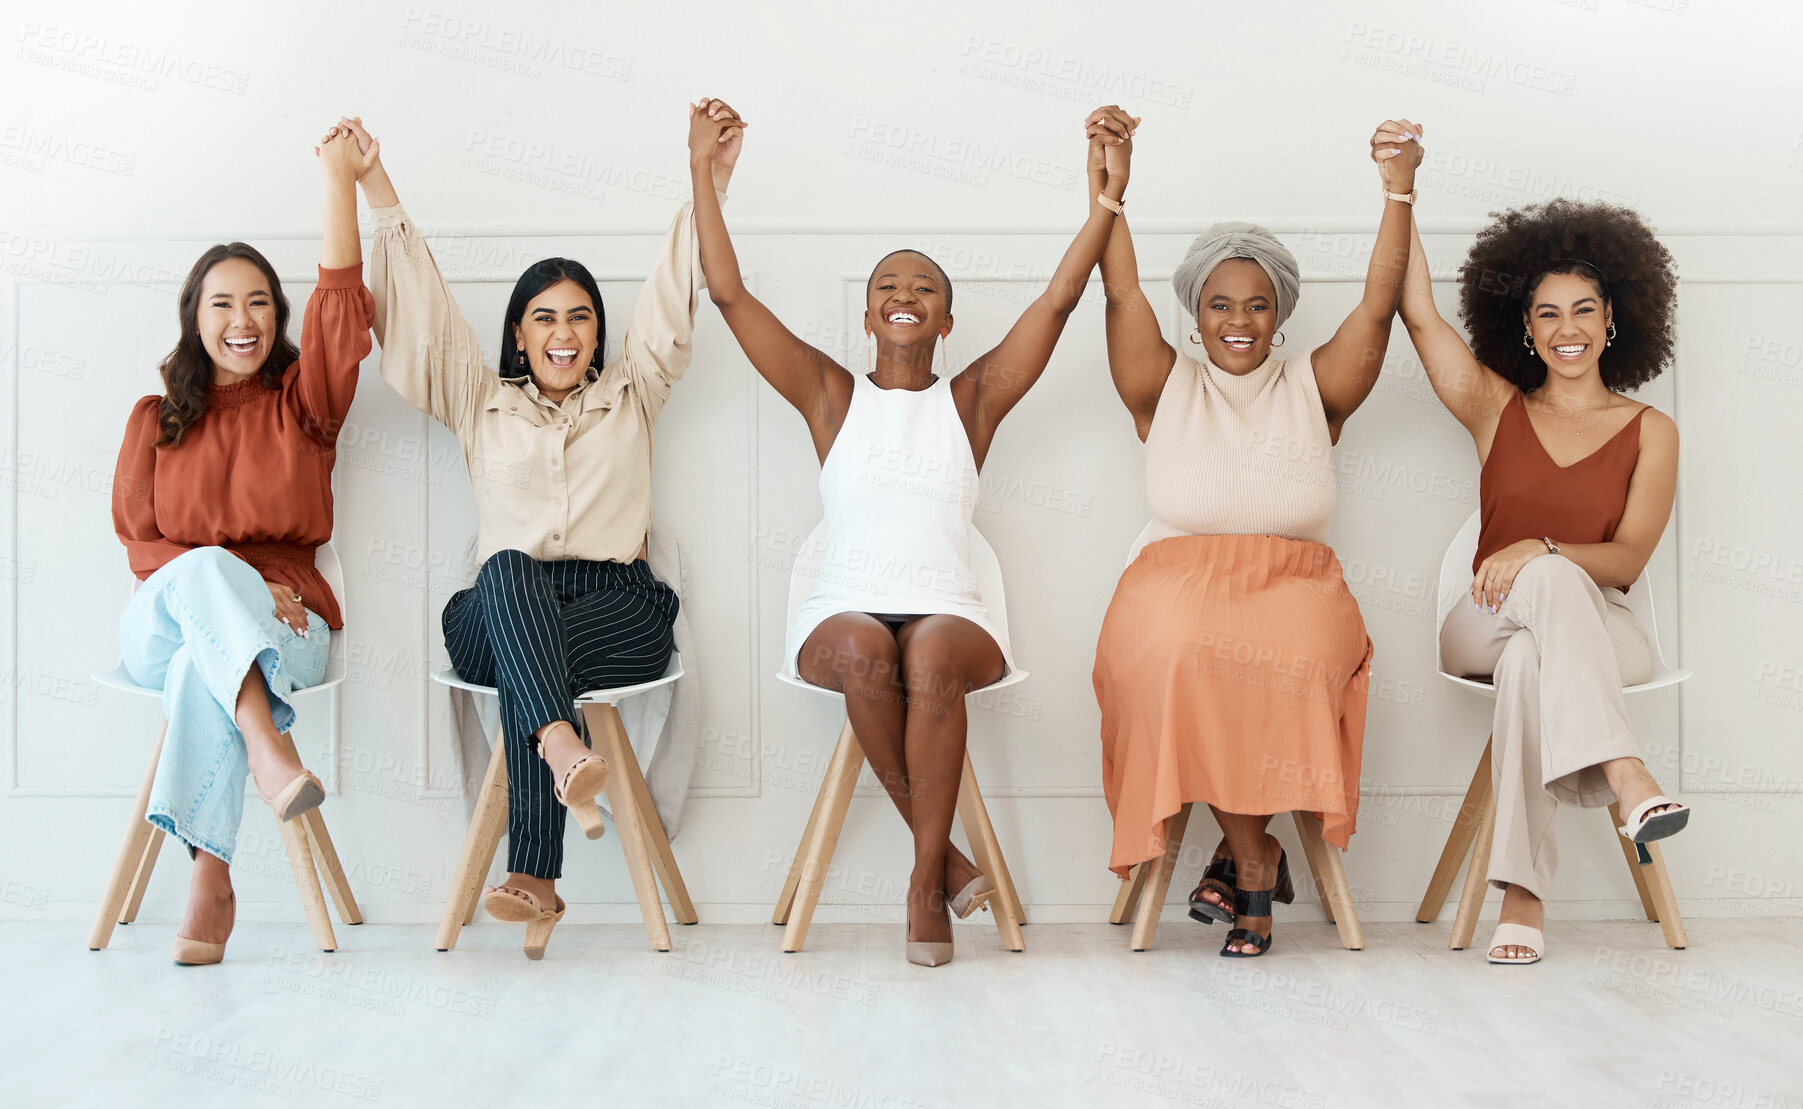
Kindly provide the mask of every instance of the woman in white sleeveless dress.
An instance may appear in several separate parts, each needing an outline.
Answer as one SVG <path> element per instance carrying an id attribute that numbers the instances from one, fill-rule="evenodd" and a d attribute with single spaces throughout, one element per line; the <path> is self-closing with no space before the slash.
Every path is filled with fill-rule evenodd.
<path id="1" fill-rule="evenodd" d="M 921 252 L 897 251 L 880 260 L 868 283 L 863 325 L 872 354 L 867 373 L 857 376 L 793 334 L 745 288 L 721 212 L 708 183 L 708 150 L 737 126 L 715 100 L 693 108 L 690 143 L 701 257 L 709 293 L 757 371 L 805 417 L 819 459 L 827 541 L 818 587 L 800 611 L 787 639 L 785 665 L 806 681 L 844 693 L 849 719 L 870 762 L 914 834 L 915 860 L 908 891 L 908 959 L 935 966 L 951 959 L 950 910 L 968 916 L 995 887 L 949 841 L 966 745 L 965 693 L 1003 678 L 1010 664 L 1005 632 L 990 620 L 971 571 L 971 515 L 979 491 L 978 474 L 1000 422 L 1039 377 L 1105 246 L 1126 180 L 1124 160 L 1118 173 L 1105 173 L 1099 151 L 1091 157 L 1088 216 L 1042 295 L 1029 306 L 999 345 L 950 377 L 942 344 L 953 328 L 951 285 L 942 270 Z"/>

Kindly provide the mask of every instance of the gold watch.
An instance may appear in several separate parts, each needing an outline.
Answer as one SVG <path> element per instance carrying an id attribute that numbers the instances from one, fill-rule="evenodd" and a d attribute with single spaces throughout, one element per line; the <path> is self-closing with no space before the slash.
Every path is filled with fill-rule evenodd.
<path id="1" fill-rule="evenodd" d="M 1541 541 L 1547 548 L 1549 554 L 1556 555 L 1560 553 L 1560 547 L 1549 537 L 1541 537 Z"/>

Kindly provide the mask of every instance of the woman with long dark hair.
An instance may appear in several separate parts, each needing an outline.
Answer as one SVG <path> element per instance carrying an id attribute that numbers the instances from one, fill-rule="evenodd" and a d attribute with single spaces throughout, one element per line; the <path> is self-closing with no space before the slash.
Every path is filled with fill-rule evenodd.
<path id="1" fill-rule="evenodd" d="M 1488 952 L 1491 963 L 1536 963 L 1545 952 L 1543 901 L 1557 866 L 1555 827 L 1559 802 L 1592 808 L 1619 802 L 1626 819 L 1620 833 L 1638 844 L 1669 836 L 1685 827 L 1690 810 L 1664 796 L 1639 755 L 1620 690 L 1652 672 L 1647 634 L 1623 599 L 1646 565 L 1669 521 L 1677 486 L 1678 434 L 1673 419 L 1624 394 L 1654 379 L 1673 358 L 1676 279 L 1670 255 L 1636 213 L 1622 207 L 1560 199 L 1500 214 L 1479 234 L 1459 274 L 1462 314 L 1470 345 L 1438 315 L 1417 234 L 1399 309 L 1436 394 L 1473 438 L 1480 466 L 1481 529 L 1470 584 L 1451 607 L 1439 633 L 1442 663 L 1451 674 L 1491 678 L 1497 690 L 1491 760 L 1496 816 L 1488 879 L 1504 892 L 1501 921 Z"/>
<path id="2" fill-rule="evenodd" d="M 502 322 L 498 373 L 483 365 L 476 331 L 464 317 L 378 158 L 361 182 L 376 223 L 370 276 L 383 378 L 413 405 L 451 429 L 463 447 L 477 507 L 479 571 L 474 586 L 452 596 L 441 618 L 451 664 L 465 680 L 497 687 L 508 770 L 508 877 L 483 893 L 482 906 L 496 919 L 527 924 L 526 954 L 537 959 L 565 906 L 553 887 L 561 872 L 566 811 L 574 813 L 589 839 L 603 834 L 596 797 L 606 785 L 610 768 L 580 738 L 573 698 L 586 690 L 651 681 L 664 674 L 680 599 L 647 565 L 653 425 L 690 359 L 694 309 L 702 286 L 692 204 L 681 205 L 615 359 L 605 362 L 605 312 L 596 281 L 579 261 L 554 257 L 531 265 L 517 281 Z M 708 190 L 725 190 L 740 148 L 736 137 L 710 151 Z M 339 124 L 371 152 L 375 143 L 357 118 Z"/>
<path id="3" fill-rule="evenodd" d="M 826 535 L 823 573 L 788 630 L 784 666 L 807 682 L 844 693 L 849 720 L 869 760 L 913 834 L 914 862 L 907 897 L 906 958 L 933 967 L 952 959 L 950 911 L 966 917 L 996 888 L 949 840 L 966 745 L 965 693 L 1002 678 L 1012 663 L 1005 629 L 991 619 L 971 570 L 972 514 L 979 490 L 979 473 L 1001 421 L 1040 377 L 1102 251 L 1128 181 L 1124 147 L 1104 167 L 1101 149 L 1091 150 L 1086 217 L 1048 284 L 999 344 L 952 375 L 944 349 L 953 327 L 951 283 L 937 264 L 917 250 L 894 251 L 878 261 L 868 281 L 863 322 L 869 360 L 859 375 L 797 337 L 744 287 L 721 210 L 704 194 L 711 149 L 736 139 L 737 121 L 723 104 L 705 101 L 691 111 L 690 161 L 708 292 L 758 372 L 804 417 L 820 463 Z"/>
<path id="4" fill-rule="evenodd" d="M 334 443 L 354 394 L 361 360 L 369 353 L 373 305 L 362 280 L 354 181 L 367 162 L 353 140 L 329 139 L 316 149 L 326 183 L 325 227 L 317 284 L 306 308 L 299 349 L 287 337 L 290 307 L 272 266 L 257 249 L 240 242 L 213 246 L 194 264 L 179 293 L 180 340 L 160 366 L 165 393 L 145 397 L 132 408 L 120 453 L 111 502 L 115 527 L 140 584 L 120 623 L 123 661 L 134 682 L 162 690 L 166 727 L 146 819 L 186 843 L 195 861 L 187 910 L 174 945 L 174 959 L 181 964 L 218 963 L 233 927 L 234 901 L 229 872 L 248 774 L 280 820 L 291 820 L 322 803 L 320 780 L 304 768 L 288 734 L 296 716 L 288 695 L 324 678 L 330 629 L 343 627 L 337 599 L 315 568 L 315 550 L 332 535 Z"/>

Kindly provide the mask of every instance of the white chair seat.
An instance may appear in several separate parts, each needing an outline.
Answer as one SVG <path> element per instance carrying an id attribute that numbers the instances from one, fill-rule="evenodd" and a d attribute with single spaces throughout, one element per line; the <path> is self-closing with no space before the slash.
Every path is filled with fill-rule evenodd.
<path id="1" fill-rule="evenodd" d="M 684 676 L 679 653 L 673 650 L 664 675 L 651 681 L 624 686 L 592 690 L 574 697 L 575 703 L 601 704 L 617 704 L 626 698 L 671 684 Z M 496 688 L 467 681 L 461 678 L 454 669 L 447 668 L 431 674 L 433 681 L 446 686 L 492 696 L 497 694 Z"/>

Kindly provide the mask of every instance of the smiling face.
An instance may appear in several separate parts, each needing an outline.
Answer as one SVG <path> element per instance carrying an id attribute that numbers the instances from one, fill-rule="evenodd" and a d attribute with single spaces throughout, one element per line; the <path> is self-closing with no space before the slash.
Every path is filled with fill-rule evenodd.
<path id="1" fill-rule="evenodd" d="M 258 265 L 245 258 L 227 258 L 212 266 L 203 277 L 196 315 L 196 328 L 203 345 L 213 363 L 215 384 L 229 384 L 257 373 L 269 357 L 277 338 L 277 308 L 269 279 Z"/>
<path id="2" fill-rule="evenodd" d="M 924 342 L 930 345 L 950 332 L 953 322 L 949 310 L 949 285 L 938 267 L 923 254 L 903 250 L 885 258 L 878 266 L 869 283 L 865 321 L 866 332 L 891 345 L 906 346 Z"/>
<path id="3" fill-rule="evenodd" d="M 546 288 L 529 302 L 521 319 L 513 328 L 516 347 L 526 354 L 530 371 L 539 390 L 546 393 L 566 393 L 581 383 L 595 356 L 598 336 L 597 313 L 589 295 L 578 282 L 566 279 Z"/>
<path id="4" fill-rule="evenodd" d="M 1251 259 L 1235 259 L 1221 261 L 1205 279 L 1198 298 L 1197 327 L 1210 362 L 1221 369 L 1237 375 L 1256 369 L 1268 357 L 1275 332 L 1276 292 L 1264 269 Z"/>
<path id="5" fill-rule="evenodd" d="M 1607 330 L 1612 314 L 1603 292 L 1592 280 L 1578 273 L 1545 275 L 1530 296 L 1524 314 L 1524 323 L 1533 336 L 1535 352 L 1546 365 L 1550 374 L 1569 379 L 1577 379 L 1595 371 L 1607 341 Z"/>

